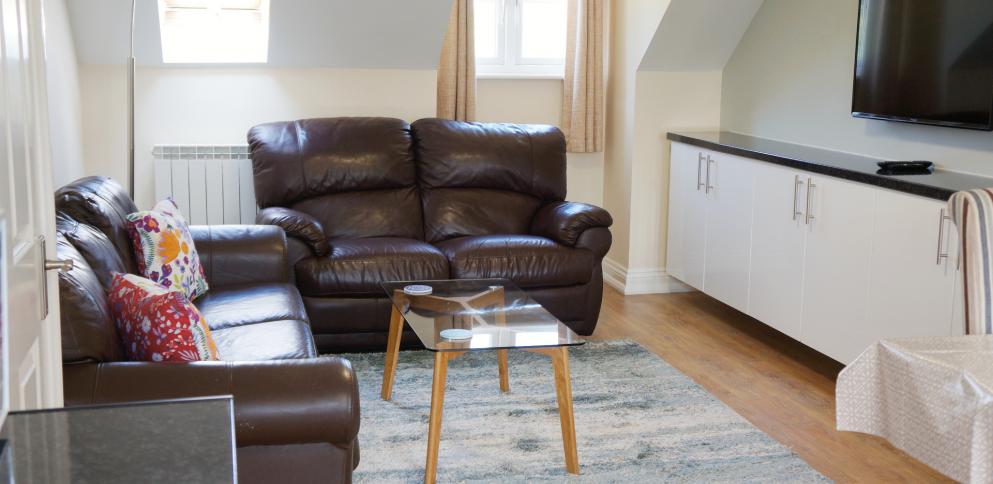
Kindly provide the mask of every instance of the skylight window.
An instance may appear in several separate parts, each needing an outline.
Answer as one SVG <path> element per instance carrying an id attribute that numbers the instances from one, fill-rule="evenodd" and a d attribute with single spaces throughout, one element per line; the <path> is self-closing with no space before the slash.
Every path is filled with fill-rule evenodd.
<path id="1" fill-rule="evenodd" d="M 268 55 L 269 21 L 269 0 L 158 0 L 163 63 L 266 63 Z"/>

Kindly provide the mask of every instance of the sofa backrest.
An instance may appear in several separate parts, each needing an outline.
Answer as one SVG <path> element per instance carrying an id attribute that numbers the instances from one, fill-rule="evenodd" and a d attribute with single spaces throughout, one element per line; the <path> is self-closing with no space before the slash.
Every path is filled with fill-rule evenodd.
<path id="1" fill-rule="evenodd" d="M 460 236 L 495 234 L 522 234 L 528 232 L 531 220 L 541 204 L 548 201 L 563 200 L 566 194 L 566 153 L 564 136 L 557 128 L 550 126 L 460 122 L 430 118 L 416 121 L 411 125 L 418 168 L 419 184 L 422 190 L 425 239 L 432 243 Z"/>
<path id="2" fill-rule="evenodd" d="M 128 272 L 136 272 L 137 268 L 127 228 L 127 214 L 139 211 L 125 189 L 115 181 L 107 177 L 94 176 L 81 179 L 57 189 L 55 196 L 56 210 L 64 213 L 76 221 L 89 225 L 103 233 L 112 244 Z"/>
<path id="3" fill-rule="evenodd" d="M 107 301 L 106 288 L 99 275 L 101 271 L 96 270 L 85 255 L 75 246 L 70 237 L 85 241 L 90 250 L 90 259 L 102 265 L 105 270 L 113 270 L 115 264 L 121 264 L 109 239 L 100 231 L 79 223 L 64 213 L 58 213 L 56 223 L 56 251 L 59 259 L 72 260 L 74 265 L 70 271 L 59 273 L 61 331 L 63 363 L 75 363 L 117 361 L 123 359 L 123 353 Z"/>
<path id="4" fill-rule="evenodd" d="M 310 214 L 321 222 L 328 237 L 368 237 L 387 236 L 423 239 L 421 205 L 412 150 L 410 127 L 405 121 L 391 118 L 319 118 L 265 124 L 253 127 L 248 134 L 254 173 L 256 199 L 260 208 L 275 206 L 287 207 Z"/>

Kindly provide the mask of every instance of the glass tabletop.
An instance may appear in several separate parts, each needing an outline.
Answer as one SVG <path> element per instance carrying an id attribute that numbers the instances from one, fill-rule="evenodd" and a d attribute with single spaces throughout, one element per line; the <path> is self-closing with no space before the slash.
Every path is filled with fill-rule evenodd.
<path id="1" fill-rule="evenodd" d="M 455 351 L 573 346 L 585 343 L 579 336 L 508 279 L 468 279 L 462 280 L 405 281 L 383 283 L 382 287 L 426 348 L 433 351 Z M 442 337 L 442 331 L 451 329 L 469 330 L 472 338 L 456 339 Z M 429 286 L 432 293 L 424 295 L 407 294 L 403 289 L 414 285 Z"/>

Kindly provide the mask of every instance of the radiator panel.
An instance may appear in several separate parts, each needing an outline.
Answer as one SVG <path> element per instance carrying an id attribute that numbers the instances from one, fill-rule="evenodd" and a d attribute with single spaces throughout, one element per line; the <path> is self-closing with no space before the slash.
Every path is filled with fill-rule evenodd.
<path id="1" fill-rule="evenodd" d="M 159 200 L 172 196 L 190 224 L 254 224 L 257 208 L 255 200 L 253 174 L 247 146 L 209 145 L 157 145 L 153 149 L 155 200 Z"/>

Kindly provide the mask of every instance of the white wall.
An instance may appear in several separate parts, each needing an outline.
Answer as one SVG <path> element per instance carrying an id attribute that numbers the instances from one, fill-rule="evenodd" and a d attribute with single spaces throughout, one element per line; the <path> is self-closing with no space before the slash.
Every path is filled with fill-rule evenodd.
<path id="1" fill-rule="evenodd" d="M 46 66 L 49 121 L 52 155 L 52 184 L 57 188 L 82 176 L 85 171 L 84 165 L 82 137 L 82 111 L 76 55 L 66 9 L 65 0 L 45 0 L 43 4 L 45 22 Z"/>
<path id="2" fill-rule="evenodd" d="M 152 204 L 151 146 L 158 144 L 243 144 L 249 128 L 257 123 L 320 116 L 392 116 L 410 121 L 434 115 L 436 106 L 436 71 L 392 69 L 268 68 L 175 68 L 139 67 L 136 76 L 136 200 L 141 207 Z M 126 73 L 121 66 L 83 65 L 80 71 L 83 85 L 87 173 L 108 175 L 123 181 L 126 175 L 124 82 Z M 480 80 L 477 113 L 480 121 L 558 124 L 561 96 L 561 80 Z M 602 156 L 598 154 L 569 155 L 569 199 L 598 204 L 602 202 Z"/>
<path id="3" fill-rule="evenodd" d="M 766 0 L 725 68 L 722 98 L 722 128 L 747 134 L 890 159 L 929 159 L 946 168 L 993 176 L 993 133 L 851 118 L 850 109 L 858 9 L 858 0 Z"/>

